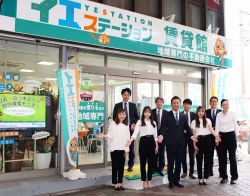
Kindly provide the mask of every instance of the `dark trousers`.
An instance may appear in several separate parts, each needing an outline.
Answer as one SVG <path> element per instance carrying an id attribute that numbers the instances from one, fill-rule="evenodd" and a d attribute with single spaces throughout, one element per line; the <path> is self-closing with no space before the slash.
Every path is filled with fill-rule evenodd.
<path id="1" fill-rule="evenodd" d="M 197 162 L 198 179 L 204 179 L 202 178 L 208 179 L 209 175 L 209 170 L 211 155 L 211 149 L 208 148 L 211 146 L 211 136 L 209 135 L 205 135 L 207 136 L 198 136 L 198 141 L 196 144 L 196 145 L 198 148 L 198 152 L 196 156 Z M 204 173 L 202 172 L 203 164 L 203 159 L 204 161 Z"/>
<path id="2" fill-rule="evenodd" d="M 131 167 L 131 169 L 134 165 L 134 160 L 135 156 L 134 149 L 134 141 L 132 141 L 129 147 L 129 154 L 128 167 Z M 133 131 L 130 130 L 130 136 L 132 136 L 133 132 Z"/>
<path id="3" fill-rule="evenodd" d="M 165 151 L 166 145 L 164 141 L 162 143 L 158 143 L 159 149 L 158 148 L 158 152 L 155 156 L 154 163 L 154 171 L 162 171 L 164 169 L 165 163 Z"/>
<path id="4" fill-rule="evenodd" d="M 113 184 L 122 183 L 123 181 L 124 170 L 125 160 L 125 151 L 121 150 L 116 150 L 112 152 L 111 153 L 112 169 L 112 182 Z"/>
<path id="5" fill-rule="evenodd" d="M 210 147 L 211 145 L 210 150 L 211 150 L 210 153 L 211 157 L 209 167 L 209 174 L 212 175 L 213 175 L 214 158 L 214 153 L 216 148 L 217 155 L 218 153 L 218 148 L 215 143 L 215 138 L 212 134 L 210 135 L 211 139 L 211 143 Z M 221 174 L 220 165 L 218 169 L 219 173 L 220 174 Z M 218 159 L 218 161 L 220 157 L 218 155 Z"/>
<path id="6" fill-rule="evenodd" d="M 181 181 L 180 180 L 181 164 L 183 156 L 184 143 L 180 142 L 176 142 L 173 144 L 167 144 L 166 146 L 167 150 L 168 168 L 168 179 L 170 183 L 177 182 Z"/>
<path id="7" fill-rule="evenodd" d="M 235 131 L 231 131 L 233 132 L 223 133 L 221 132 L 219 133 L 221 137 L 221 141 L 218 148 L 219 152 L 219 163 L 221 170 L 221 176 L 223 179 L 227 179 L 228 178 L 227 171 L 227 152 L 229 153 L 230 167 L 231 180 L 237 180 L 238 178 L 237 165 L 236 158 L 236 154 L 237 144 Z"/>
<path id="8" fill-rule="evenodd" d="M 189 138 L 186 136 L 185 146 L 184 147 L 184 151 L 182 163 L 183 173 L 187 173 L 187 161 L 186 157 L 187 153 L 187 148 L 188 146 L 189 162 L 190 166 L 189 175 L 192 175 L 194 172 L 194 164 L 195 160 L 194 155 L 194 148 L 193 141 Z"/>
<path id="9" fill-rule="evenodd" d="M 141 174 L 141 180 L 143 181 L 147 181 L 145 180 L 151 181 L 152 179 L 152 173 L 154 166 L 155 148 L 156 146 L 155 141 L 153 136 L 144 136 L 140 138 L 139 145 L 140 166 Z M 146 163 L 148 163 L 148 167 L 147 174 L 146 173 Z"/>

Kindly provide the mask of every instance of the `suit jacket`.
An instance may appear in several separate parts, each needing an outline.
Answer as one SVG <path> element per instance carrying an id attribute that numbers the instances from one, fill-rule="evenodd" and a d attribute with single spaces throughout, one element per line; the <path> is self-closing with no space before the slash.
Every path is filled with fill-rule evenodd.
<path id="1" fill-rule="evenodd" d="M 190 125 L 194 119 L 195 120 L 196 113 L 195 115 L 195 113 L 190 111 Z M 188 120 L 187 115 L 186 117 L 185 112 L 185 111 L 180 112 L 185 115 L 186 119 L 187 118 L 187 122 Z M 186 131 L 185 132 L 186 134 Z"/>
<path id="2" fill-rule="evenodd" d="M 184 145 L 185 143 L 186 135 L 189 137 L 191 137 L 193 134 L 191 128 L 189 127 L 186 115 L 180 112 L 179 115 L 179 121 L 177 126 L 176 121 L 173 111 L 172 110 L 168 112 L 166 116 L 166 130 L 162 130 L 161 133 L 165 139 L 167 145 L 175 144 L 177 141 L 180 145 Z M 186 130 L 186 134 L 185 131 Z"/>
<path id="3" fill-rule="evenodd" d="M 167 110 L 163 109 L 162 109 L 161 124 L 159 128 L 158 127 L 157 116 L 157 112 L 156 108 L 152 110 L 152 116 L 154 121 L 156 122 L 157 126 L 157 132 L 159 136 L 162 129 L 163 130 L 165 129 L 166 131 L 166 122 L 167 112 L 168 114 Z"/>
<path id="4" fill-rule="evenodd" d="M 128 102 L 129 104 L 129 113 L 130 125 L 134 123 L 136 124 L 136 123 L 139 119 L 139 117 L 136 105 L 134 103 L 130 102 Z M 123 102 L 122 102 L 115 104 L 113 112 L 113 119 L 114 121 L 117 114 L 118 109 L 123 108 Z"/>
<path id="5" fill-rule="evenodd" d="M 212 127 L 214 128 L 216 123 L 216 117 L 218 113 L 222 111 L 223 110 L 217 109 L 215 118 L 213 120 L 211 113 L 211 109 L 207 109 L 206 112 L 206 117 L 210 119 L 212 123 Z"/>

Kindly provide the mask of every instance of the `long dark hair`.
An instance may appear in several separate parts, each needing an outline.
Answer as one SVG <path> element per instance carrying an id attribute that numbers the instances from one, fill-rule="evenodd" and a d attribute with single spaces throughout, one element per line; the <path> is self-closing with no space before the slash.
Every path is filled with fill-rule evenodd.
<path id="1" fill-rule="evenodd" d="M 149 106 L 145 106 L 147 107 L 144 107 L 141 118 L 141 126 L 146 126 L 144 113 L 147 111 L 149 111 L 151 114 L 149 118 L 150 118 L 151 125 L 155 128 L 156 126 L 153 120 L 152 113 L 152 111 L 150 107 Z"/>
<path id="2" fill-rule="evenodd" d="M 204 116 L 202 117 L 203 121 L 203 127 L 205 128 L 207 124 L 206 116 L 205 109 L 203 106 L 198 106 L 197 110 L 196 111 L 196 115 L 195 120 L 196 124 L 196 128 L 200 128 L 200 123 L 198 114 L 199 110 L 203 110 L 204 112 Z"/>
<path id="3" fill-rule="evenodd" d="M 121 113 L 125 113 L 126 115 L 126 110 L 122 108 L 119 108 L 121 109 L 117 109 L 119 110 L 117 111 L 115 119 L 115 123 L 118 124 L 120 123 L 120 121 L 118 117 L 119 114 Z M 124 119 L 122 123 L 126 125 L 128 124 L 126 123 Z"/>

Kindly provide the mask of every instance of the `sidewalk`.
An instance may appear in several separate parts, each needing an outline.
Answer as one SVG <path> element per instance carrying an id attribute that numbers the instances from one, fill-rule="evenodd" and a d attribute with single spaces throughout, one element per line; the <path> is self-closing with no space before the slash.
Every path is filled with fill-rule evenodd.
<path id="1" fill-rule="evenodd" d="M 65 194 L 61 193 L 60 195 L 69 196 L 100 196 L 120 195 L 125 196 L 152 196 L 150 195 L 159 196 L 168 195 L 181 196 L 185 195 L 192 196 L 198 196 L 196 195 L 207 196 L 250 196 L 250 155 L 244 155 L 243 160 L 238 163 L 239 181 L 238 179 L 237 184 L 233 185 L 228 184 L 220 185 L 220 178 L 218 178 L 218 167 L 214 167 L 215 176 L 209 178 L 209 184 L 206 186 L 202 186 L 198 185 L 198 180 L 186 179 L 182 181 L 185 187 L 183 188 L 174 187 L 174 189 L 169 189 L 167 185 L 162 185 L 151 188 L 153 189 L 135 191 L 137 190 L 127 190 L 123 192 L 116 192 L 109 186 L 103 186 L 99 188 L 91 190 L 83 190 L 78 193 Z M 53 195 L 58 195 L 57 193 Z M 153 181 L 154 183 L 154 178 Z"/>

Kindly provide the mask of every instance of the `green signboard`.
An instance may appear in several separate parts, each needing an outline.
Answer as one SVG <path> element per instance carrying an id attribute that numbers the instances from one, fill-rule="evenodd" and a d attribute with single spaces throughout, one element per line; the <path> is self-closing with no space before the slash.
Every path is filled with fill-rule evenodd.
<path id="1" fill-rule="evenodd" d="M 99 102 L 101 101 L 95 102 L 90 102 L 82 101 L 84 102 L 80 102 L 79 111 L 79 122 L 104 122 L 105 110 L 105 106 L 104 102 Z"/>
<path id="2" fill-rule="evenodd" d="M 222 67 L 232 67 L 232 45 L 231 41 L 222 36 L 181 25 L 121 9 L 85 0 L 48 0 L 38 1 L 26 0 L 28 1 L 18 0 L 9 1 L 3 1 L 2 10 L 0 13 L 0 30 L 51 38 L 70 41 L 104 47 L 111 48 L 140 53 L 193 62 Z"/>
<path id="3" fill-rule="evenodd" d="M 11 94 L 0 94 L 0 128 L 5 128 L 32 127 L 45 127 L 46 111 L 46 96 L 25 95 Z"/>

